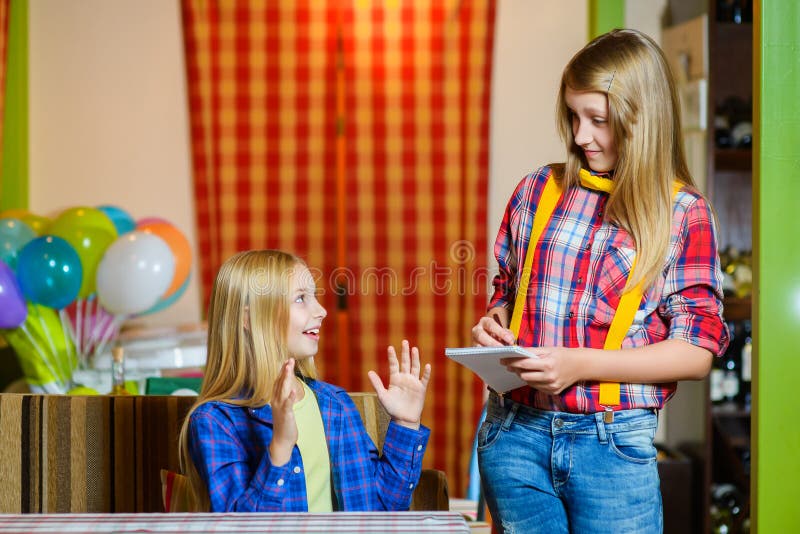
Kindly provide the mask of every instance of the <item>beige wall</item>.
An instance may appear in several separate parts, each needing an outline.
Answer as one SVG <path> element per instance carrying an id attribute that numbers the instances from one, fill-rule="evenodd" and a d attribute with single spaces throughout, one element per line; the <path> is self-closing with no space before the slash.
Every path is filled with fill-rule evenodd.
<path id="1" fill-rule="evenodd" d="M 185 82 L 179 8 L 177 0 L 85 0 L 70 2 L 59 0 L 30 0 L 30 209 L 36 213 L 49 214 L 77 205 L 119 204 L 137 218 L 156 215 L 170 220 L 186 234 L 196 251 L 190 167 Z M 563 159 L 563 148 L 555 130 L 554 107 L 560 73 L 569 58 L 587 41 L 587 0 L 498 0 L 492 94 L 488 228 L 490 248 L 508 197 L 524 174 L 545 163 Z M 144 320 L 150 323 L 173 324 L 197 321 L 201 317 L 197 277 L 177 304 Z M 665 0 L 627 1 L 626 22 L 651 34 L 657 32 Z M 489 248 L 489 265 L 495 264 Z"/>
<path id="2" fill-rule="evenodd" d="M 498 0 L 492 85 L 491 110 L 489 201 L 488 217 L 489 269 L 497 269 L 492 251 L 493 243 L 507 200 L 522 177 L 532 170 L 546 163 L 563 160 L 564 149 L 555 128 L 555 101 L 562 69 L 574 53 L 586 43 L 587 21 L 586 0 L 562 0 L 558 2 L 543 0 Z"/>
<path id="3" fill-rule="evenodd" d="M 185 82 L 178 0 L 29 0 L 30 210 L 48 216 L 70 206 L 116 204 L 138 218 L 157 215 L 170 221 L 186 234 L 196 251 L 190 172 Z M 198 321 L 200 317 L 197 279 L 195 275 L 182 298 L 167 310 L 147 317 L 149 323 L 174 324 Z"/>

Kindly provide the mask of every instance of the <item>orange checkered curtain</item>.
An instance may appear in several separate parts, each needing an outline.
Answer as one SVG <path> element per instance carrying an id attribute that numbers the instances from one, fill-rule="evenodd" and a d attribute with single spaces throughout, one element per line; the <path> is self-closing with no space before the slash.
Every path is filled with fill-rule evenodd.
<path id="1" fill-rule="evenodd" d="M 304 257 L 318 278 L 322 302 L 329 312 L 316 362 L 324 379 L 352 391 L 371 390 L 366 371 L 374 369 L 386 377 L 386 347 L 407 338 L 420 347 L 423 360 L 434 364 L 423 422 L 433 430 L 425 465 L 446 471 L 453 495 L 460 495 L 465 487 L 472 442 L 482 402 L 482 385 L 467 371 L 444 358 L 444 347 L 470 345 L 470 327 L 484 311 L 488 288 L 486 225 L 489 97 L 495 0 L 398 0 L 236 1 L 182 0 L 201 276 L 205 300 L 218 265 L 236 251 L 254 248 L 282 248 Z"/>

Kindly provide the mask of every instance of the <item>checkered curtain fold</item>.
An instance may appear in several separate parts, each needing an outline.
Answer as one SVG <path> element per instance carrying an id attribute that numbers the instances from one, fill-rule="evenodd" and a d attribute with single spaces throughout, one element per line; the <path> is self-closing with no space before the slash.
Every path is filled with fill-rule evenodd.
<path id="1" fill-rule="evenodd" d="M 324 379 L 354 391 L 371 390 L 366 374 L 371 368 L 386 376 L 385 347 L 407 338 L 420 347 L 424 360 L 433 362 L 433 376 L 423 420 L 433 431 L 425 466 L 445 470 L 455 494 L 465 485 L 472 440 L 482 401 L 482 385 L 468 372 L 444 358 L 444 347 L 470 344 L 470 327 L 485 308 L 488 280 L 485 263 L 489 100 L 495 0 L 450 1 L 353 0 L 221 2 L 182 0 L 201 278 L 206 303 L 217 267 L 236 250 L 279 247 L 299 254 L 316 270 L 323 303 L 329 312 L 316 362 Z"/>

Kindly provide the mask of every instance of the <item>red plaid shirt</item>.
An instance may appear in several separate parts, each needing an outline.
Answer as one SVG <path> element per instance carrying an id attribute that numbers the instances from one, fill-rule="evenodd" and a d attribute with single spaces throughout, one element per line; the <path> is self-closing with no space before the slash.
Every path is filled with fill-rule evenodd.
<path id="1" fill-rule="evenodd" d="M 565 191 L 536 247 L 529 290 L 518 341 L 521 346 L 553 346 L 602 348 L 630 271 L 635 254 L 633 239 L 628 232 L 602 219 L 608 194 L 582 187 L 574 187 Z M 710 205 L 697 192 L 683 188 L 674 201 L 669 253 L 661 275 L 647 291 L 622 344 L 623 348 L 639 347 L 668 339 L 680 339 L 720 355 L 728 345 L 728 332 L 722 316 L 722 276 L 717 249 L 716 235 Z M 547 166 L 522 179 L 509 201 L 495 244 L 495 253 L 499 266 L 489 307 L 503 306 L 512 311 L 537 204 L 550 171 Z M 539 409 L 583 413 L 601 412 L 598 382 L 585 381 L 574 384 L 558 395 L 549 395 L 526 386 L 509 393 L 513 400 Z M 658 384 L 621 384 L 620 409 L 643 408 L 661 408 L 674 393 L 677 386 L 675 382 Z"/>

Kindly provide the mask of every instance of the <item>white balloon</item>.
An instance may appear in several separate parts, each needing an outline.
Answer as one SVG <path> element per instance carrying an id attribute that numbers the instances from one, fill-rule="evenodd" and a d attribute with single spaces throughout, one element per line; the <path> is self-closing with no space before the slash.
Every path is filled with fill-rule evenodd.
<path id="1" fill-rule="evenodd" d="M 175 260 L 170 248 L 162 238 L 152 234 L 135 231 L 121 236 L 109 246 L 98 265 L 96 283 L 97 294 L 101 304 L 110 312 L 117 315 L 127 315 L 142 312 L 153 306 L 170 285 L 175 272 Z"/>

